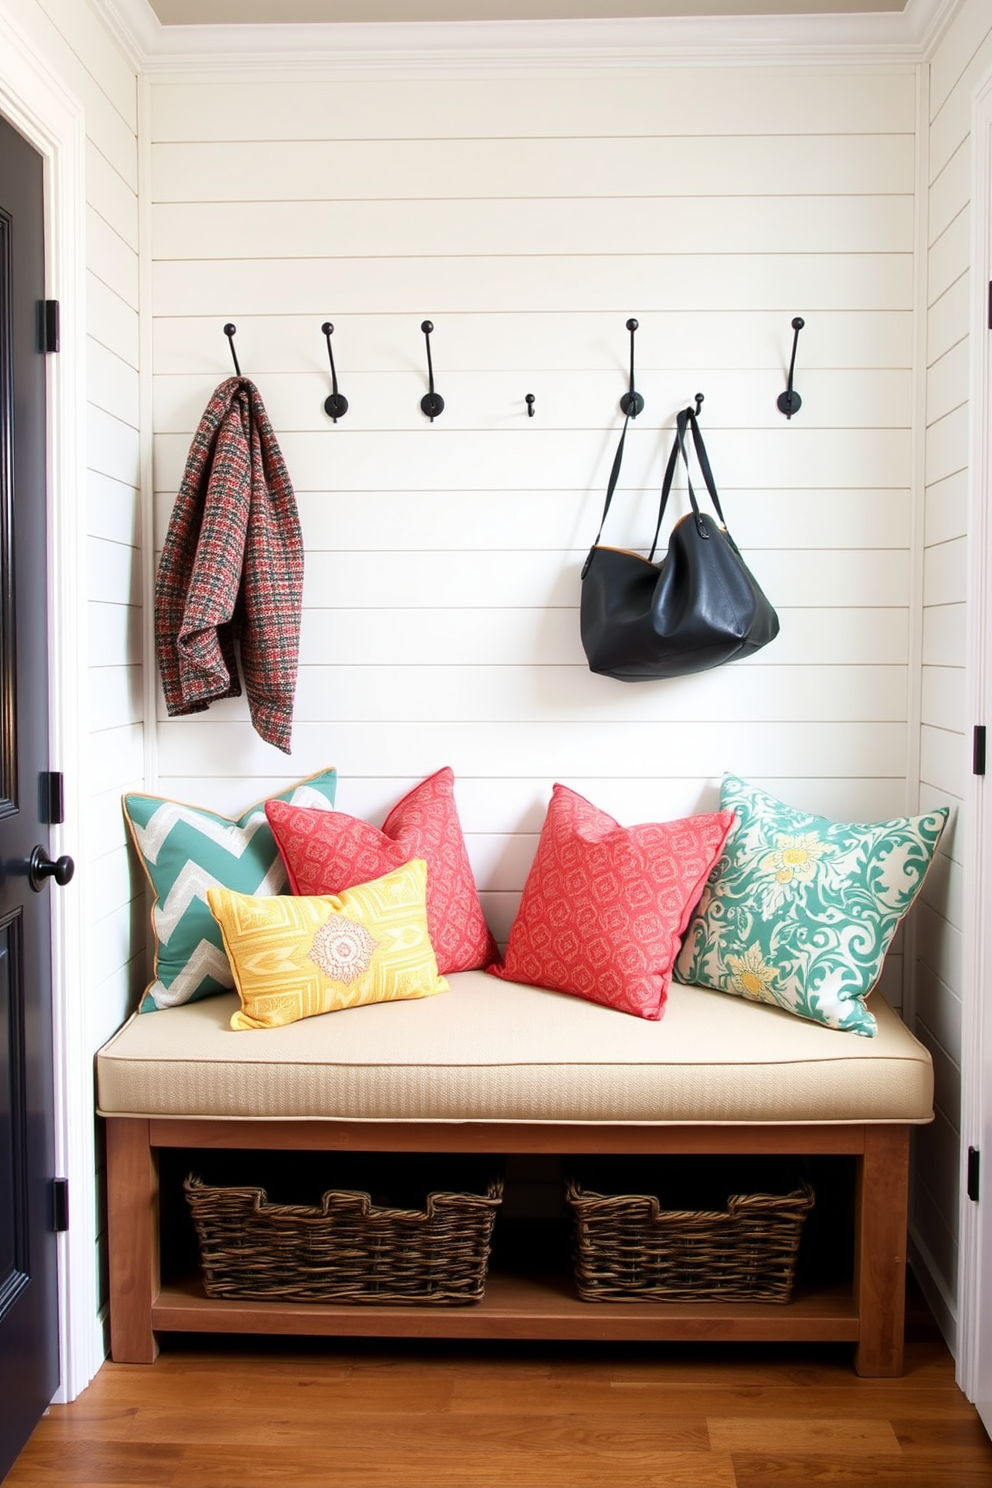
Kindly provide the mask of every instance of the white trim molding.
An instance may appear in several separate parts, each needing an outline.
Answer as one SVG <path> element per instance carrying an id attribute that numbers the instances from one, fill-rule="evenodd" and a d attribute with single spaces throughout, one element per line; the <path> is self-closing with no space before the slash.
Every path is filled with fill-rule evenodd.
<path id="1" fill-rule="evenodd" d="M 992 1034 L 984 1015 L 989 970 L 992 965 L 992 931 L 986 914 L 992 898 L 992 804 L 988 779 L 969 774 L 964 810 L 965 848 L 965 959 L 962 1020 L 961 1199 L 959 1233 L 960 1344 L 957 1361 L 958 1383 L 972 1401 L 980 1386 L 980 1353 L 992 1353 L 992 1314 L 981 1293 L 983 1239 L 980 1207 L 968 1199 L 964 1186 L 968 1146 L 983 1150 L 983 1133 L 992 1134 L 992 1095 L 982 1090 L 986 1048 Z M 992 79 L 990 74 L 975 94 L 972 113 L 971 252 L 971 349 L 968 531 L 969 553 L 968 592 L 967 706 L 972 723 L 987 722 L 992 690 L 992 656 L 989 649 L 992 621 L 987 578 L 992 538 L 986 495 L 992 485 L 992 425 L 987 412 L 992 391 L 992 337 L 981 329 L 987 324 L 987 301 L 992 249 Z M 985 1151 L 986 1168 L 992 1154 Z"/>
<path id="2" fill-rule="evenodd" d="M 85 490 L 85 138 L 82 106 L 63 88 L 14 23 L 0 0 L 0 111 L 43 156 L 46 227 L 46 296 L 61 301 L 61 352 L 47 359 L 47 394 L 50 760 L 62 772 L 72 813 L 69 825 L 52 829 L 52 854 L 78 853 L 79 803 L 82 799 L 81 683 L 86 622 L 83 582 L 86 571 L 81 495 Z M 70 1181 L 73 1227 L 59 1238 L 60 1386 L 56 1401 L 72 1400 L 92 1379 L 104 1358 L 93 1244 L 96 1231 L 94 1123 L 83 1116 L 93 1110 L 92 1062 L 85 1033 L 85 1000 L 80 994 L 80 970 L 86 963 L 82 896 L 85 873 L 52 898 L 56 1164 L 58 1173 Z"/>
<path id="3" fill-rule="evenodd" d="M 908 0 L 903 11 L 848 14 L 659 17 L 583 20 L 288 24 L 162 25 L 146 0 L 91 0 L 122 50 L 138 72 L 250 70 L 274 67 L 354 71 L 540 68 L 640 68 L 703 62 L 728 65 L 809 62 L 924 62 L 962 0 Z"/>

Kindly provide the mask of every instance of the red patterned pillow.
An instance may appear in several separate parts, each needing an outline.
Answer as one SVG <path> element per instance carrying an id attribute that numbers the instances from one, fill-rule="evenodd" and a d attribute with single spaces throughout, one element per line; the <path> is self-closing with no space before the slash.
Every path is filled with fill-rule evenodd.
<path id="1" fill-rule="evenodd" d="M 494 976 L 569 993 L 656 1021 L 661 1017 L 682 935 L 735 819 L 730 809 L 668 823 L 624 827 L 569 788 L 556 783 L 516 919 L 512 925 L 504 965 L 487 968 Z"/>
<path id="2" fill-rule="evenodd" d="M 376 879 L 416 857 L 427 862 L 427 922 L 440 974 L 486 966 L 496 955 L 496 946 L 485 921 L 469 861 L 454 798 L 454 777 L 451 768 L 443 768 L 413 789 L 392 810 L 381 828 L 338 811 L 322 811 L 293 807 L 278 801 L 266 802 L 266 814 L 288 873 L 292 893 L 307 896 L 335 894 Z"/>

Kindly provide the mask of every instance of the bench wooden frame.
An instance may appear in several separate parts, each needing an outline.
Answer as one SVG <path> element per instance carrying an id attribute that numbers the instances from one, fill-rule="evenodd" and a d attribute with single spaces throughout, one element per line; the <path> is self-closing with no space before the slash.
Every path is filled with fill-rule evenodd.
<path id="1" fill-rule="evenodd" d="M 114 1117 L 107 1118 L 111 1354 L 118 1363 L 153 1363 L 159 1331 L 263 1334 L 401 1336 L 489 1339 L 824 1341 L 853 1343 L 855 1369 L 863 1376 L 892 1377 L 902 1374 L 910 1127 L 906 1124 L 803 1124 L 791 1126 L 666 1126 L 496 1123 L 407 1123 Z M 372 1306 L 216 1301 L 206 1298 L 198 1282 L 163 1288 L 160 1267 L 158 1153 L 162 1148 L 527 1153 L 634 1153 L 845 1154 L 856 1158 L 856 1230 L 852 1287 L 795 1297 L 789 1304 L 655 1303 L 585 1304 L 565 1287 L 539 1278 L 523 1280 L 490 1275 L 482 1302 L 463 1308 Z"/>

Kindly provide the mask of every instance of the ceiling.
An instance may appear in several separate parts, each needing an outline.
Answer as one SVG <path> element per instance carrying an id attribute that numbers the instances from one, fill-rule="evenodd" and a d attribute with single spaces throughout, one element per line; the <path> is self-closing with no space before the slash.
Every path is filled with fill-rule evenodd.
<path id="1" fill-rule="evenodd" d="M 575 20 L 664 17 L 820 15 L 847 15 L 873 13 L 903 13 L 908 0 L 150 0 L 152 10 L 163 25 L 338 23 L 382 22 L 389 23 L 513 20 Z"/>

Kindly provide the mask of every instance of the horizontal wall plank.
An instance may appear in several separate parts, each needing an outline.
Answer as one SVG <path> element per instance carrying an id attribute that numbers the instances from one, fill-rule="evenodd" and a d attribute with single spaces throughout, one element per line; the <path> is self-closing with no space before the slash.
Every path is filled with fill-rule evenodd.
<path id="1" fill-rule="evenodd" d="M 929 221 L 928 226 L 931 243 L 936 242 L 950 224 L 966 206 L 970 197 L 970 151 L 964 141 L 942 167 L 930 186 L 929 197 Z"/>
<path id="2" fill-rule="evenodd" d="M 137 257 L 132 247 L 93 208 L 87 210 L 87 225 L 88 263 L 92 271 L 107 284 L 136 312 L 139 307 L 139 267 Z"/>
<path id="3" fill-rule="evenodd" d="M 968 404 L 964 403 L 939 419 L 928 428 L 925 466 L 928 485 L 967 468 L 969 447 L 969 419 Z"/>
<path id="4" fill-rule="evenodd" d="M 134 486 L 90 469 L 87 473 L 87 527 L 89 535 L 139 548 L 141 541 L 142 517 L 139 491 Z"/>
<path id="5" fill-rule="evenodd" d="M 609 364 L 553 372 L 538 367 L 529 381 L 522 380 L 532 369 L 444 371 L 442 379 L 436 336 L 432 349 L 437 385 L 445 397 L 444 428 L 517 427 L 532 431 L 587 429 L 615 418 L 621 425 L 620 398 L 628 389 L 629 373 Z M 422 423 L 421 399 L 426 389 L 426 373 L 411 366 L 402 372 L 344 371 L 339 346 L 334 354 L 341 390 L 348 397 L 348 412 L 335 427 L 323 406 L 331 387 L 326 354 L 323 367 L 296 374 L 268 374 L 258 382 L 266 410 L 280 439 L 290 432 L 352 433 Z M 653 427 L 667 421 L 673 431 L 675 413 L 693 400 L 696 390 L 705 393 L 701 418 L 706 427 L 783 430 L 784 422 L 776 401 L 786 385 L 781 369 L 742 369 L 736 373 L 708 371 L 695 389 L 684 368 L 660 373 L 639 365 L 635 382 L 646 403 L 640 418 Z M 911 421 L 911 375 L 908 369 L 810 369 L 807 364 L 802 371 L 802 428 L 909 428 Z M 190 440 L 216 387 L 216 374 L 157 377 L 154 390 L 155 429 L 161 434 L 178 433 Z M 534 418 L 528 419 L 525 392 L 535 392 Z M 481 362 L 489 350 L 483 342 L 477 349 Z M 406 333 L 408 363 L 414 347 Z"/>
<path id="6" fill-rule="evenodd" d="M 961 471 L 949 476 L 927 488 L 925 495 L 925 545 L 947 541 L 967 534 L 968 516 L 968 473 Z"/>
<path id="7" fill-rule="evenodd" d="M 137 369 L 120 358 L 99 342 L 88 336 L 86 345 L 87 365 L 87 397 L 92 404 L 135 428 L 139 422 L 139 386 Z"/>
<path id="8" fill-rule="evenodd" d="M 455 798 L 470 854 L 474 837 L 507 838 L 522 835 L 530 841 L 540 833 L 556 775 L 544 778 L 456 777 Z M 697 776 L 569 778 L 569 785 L 621 822 L 670 821 L 719 808 L 719 778 L 703 779 Z M 905 779 L 794 779 L 754 778 L 752 783 L 794 806 L 841 821 L 887 820 L 906 813 Z M 261 776 L 163 776 L 157 789 L 160 794 L 237 818 L 255 803 L 294 784 L 296 775 Z M 380 826 L 391 809 L 419 780 L 416 776 L 386 777 L 339 773 L 335 808 Z M 448 757 L 439 755 L 433 768 L 441 767 Z"/>
<path id="9" fill-rule="evenodd" d="M 512 490 L 495 493 L 459 492 L 302 492 L 297 498 L 306 551 L 374 551 L 387 533 L 391 549 L 418 551 L 428 533 L 435 552 L 461 551 L 469 532 L 478 548 L 535 549 L 592 544 L 603 512 L 604 491 Z M 739 546 L 751 549 L 815 549 L 828 531 L 832 548 L 909 548 L 910 504 L 908 491 L 837 490 L 821 492 L 736 491 L 723 487 L 720 502 Z M 658 492 L 617 488 L 604 532 L 605 540 L 648 548 L 655 528 Z M 160 492 L 156 504 L 157 549 L 165 542 L 174 504 L 173 493 Z M 667 544 L 669 522 L 661 534 Z M 105 499 L 113 505 L 111 490 Z"/>
<path id="10" fill-rule="evenodd" d="M 367 434 L 334 431 L 333 442 L 327 433 L 290 433 L 278 440 L 296 491 L 465 491 L 471 485 L 477 491 L 552 489 L 604 491 L 617 444 L 617 428 L 565 431 L 523 428 L 463 430 L 430 425 L 416 408 L 422 426 Z M 820 490 L 840 487 L 889 489 L 910 484 L 911 450 L 909 430 L 851 429 L 842 440 L 833 432 L 784 425 L 778 431 L 706 429 L 706 443 L 718 488 L 729 490 Z M 628 432 L 623 468 L 625 485 L 657 491 L 671 441 L 670 429 L 638 426 Z M 158 434 L 154 442 L 155 490 L 166 494 L 178 490 L 191 443 L 187 435 Z"/>
<path id="11" fill-rule="evenodd" d="M 733 372 L 735 385 L 741 373 L 770 368 L 784 380 L 792 345 L 791 312 L 734 307 L 733 313 L 699 307 L 647 312 L 642 304 L 607 313 L 590 304 L 559 315 L 539 307 L 527 313 L 505 312 L 494 315 L 469 310 L 447 315 L 434 338 L 439 371 L 479 370 L 523 372 L 610 369 L 625 389 L 630 345 L 624 323 L 631 308 L 638 311 L 637 367 L 643 371 Z M 271 375 L 302 372 L 319 373 L 327 381 L 328 363 L 321 323 L 329 315 L 334 325 L 335 358 L 342 380 L 356 372 L 423 371 L 422 313 L 384 314 L 373 308 L 361 315 L 343 311 L 337 292 L 323 287 L 317 311 L 267 316 L 252 309 L 238 315 L 237 341 L 243 366 L 252 368 L 265 396 Z M 909 308 L 894 311 L 874 307 L 855 311 L 841 308 L 811 320 L 802 334 L 802 368 L 840 369 L 912 369 L 912 317 Z M 203 389 L 231 373 L 231 358 L 222 327 L 226 314 L 213 308 L 198 316 L 158 314 L 151 324 L 156 388 L 166 374 L 203 377 Z M 680 403 L 698 389 L 683 388 Z"/>
<path id="12" fill-rule="evenodd" d="M 967 541 L 963 536 L 927 548 L 924 555 L 924 604 L 928 606 L 950 604 L 960 601 L 966 593 L 968 560 Z"/>
<path id="13" fill-rule="evenodd" d="M 926 723 L 921 727 L 920 740 L 921 761 L 920 766 L 920 775 L 927 783 L 956 797 L 962 794 L 966 768 L 970 770 L 970 736 L 955 732 L 952 727 L 938 727 Z"/>
<path id="14" fill-rule="evenodd" d="M 678 135 L 584 138 L 579 142 L 550 138 L 434 139 L 427 150 L 420 139 L 307 140 L 157 144 L 152 146 L 150 191 L 152 202 L 292 202 L 328 196 L 331 182 L 335 199 L 441 199 L 453 196 L 516 198 L 623 197 L 643 195 L 646 183 L 671 183 L 684 195 L 721 196 L 790 195 L 808 193 L 812 181 L 824 195 L 897 195 L 914 191 L 914 142 L 911 134 L 806 136 L 733 134 L 691 139 Z M 692 169 L 685 165 L 691 147 Z"/>
<path id="15" fill-rule="evenodd" d="M 108 542 L 100 538 L 90 537 L 87 542 L 88 558 L 88 593 L 92 600 L 124 606 L 138 606 L 142 596 L 142 576 L 139 551 L 117 542 Z"/>
<path id="16" fill-rule="evenodd" d="M 966 204 L 950 221 L 929 250 L 927 260 L 928 303 L 932 304 L 969 267 L 971 254 L 971 221 L 970 204 Z"/>
<path id="17" fill-rule="evenodd" d="M 424 777 L 446 760 L 458 775 L 571 777 L 615 774 L 620 758 L 625 772 L 648 775 L 661 757 L 672 774 L 720 777 L 728 768 L 746 777 L 788 774 L 801 760 L 802 775 L 892 777 L 904 772 L 906 727 L 900 723 L 784 724 L 774 729 L 739 719 L 730 730 L 692 723 L 635 723 L 606 720 L 575 729 L 549 724 L 412 724 L 401 730 L 368 728 L 361 724 L 303 724 L 294 728 L 292 757 L 295 778 L 334 763 L 343 774 L 410 774 Z M 280 753 L 253 734 L 245 712 L 244 723 L 213 722 L 208 713 L 159 725 L 161 775 L 271 775 Z"/>
<path id="18" fill-rule="evenodd" d="M 91 600 L 87 607 L 88 631 L 88 662 L 95 667 L 117 664 L 134 665 L 141 663 L 143 653 L 142 611 L 139 605 L 126 605 L 109 603 L 102 599 Z"/>
<path id="19" fill-rule="evenodd" d="M 966 726 L 966 676 L 963 664 L 958 667 L 943 666 L 939 667 L 925 666 L 922 670 L 922 696 L 921 715 L 923 723 L 944 728 L 963 734 Z"/>
<path id="20" fill-rule="evenodd" d="M 458 610 L 476 607 L 577 607 L 580 595 L 580 575 L 585 549 L 569 553 L 548 551 L 449 553 L 312 553 L 307 556 L 304 586 L 304 609 L 318 608 L 358 610 L 381 607 L 386 599 L 397 615 L 422 608 Z M 862 551 L 818 552 L 815 569 L 797 563 L 794 554 L 772 551 L 745 553 L 753 573 L 775 606 L 852 607 L 862 609 L 868 592 L 878 607 L 904 607 L 908 601 L 908 555 L 899 549 L 890 552 Z"/>
<path id="21" fill-rule="evenodd" d="M 961 932 L 923 900 L 918 900 L 915 909 L 917 924 L 917 950 L 919 958 L 933 971 L 939 971 L 941 980 L 947 982 L 953 987 L 963 987 L 963 936 Z"/>
<path id="22" fill-rule="evenodd" d="M 386 657 L 393 665 L 417 665 L 428 659 L 436 665 L 505 665 L 530 660 L 556 666 L 586 663 L 580 640 L 578 611 L 573 608 L 548 609 L 543 607 L 479 608 L 461 610 L 454 625 L 450 608 L 421 608 L 398 624 L 397 611 L 385 608 L 350 610 L 346 608 L 309 609 L 304 612 L 299 660 L 304 667 L 336 662 L 345 657 L 352 666 L 372 665 Z M 791 608 L 777 605 L 781 628 L 772 652 L 757 653 L 754 659 L 734 663 L 745 669 L 772 660 L 780 666 L 906 666 L 908 658 L 908 608 Z"/>
<path id="23" fill-rule="evenodd" d="M 125 300 L 90 271 L 87 276 L 87 334 L 130 367 L 137 369 L 139 365 L 139 330 L 137 313 Z"/>
<path id="24" fill-rule="evenodd" d="M 255 201 L 158 202 L 151 215 L 153 250 L 159 260 L 273 258 L 285 262 L 322 256 L 330 248 L 336 257 L 389 257 L 401 241 L 405 257 L 539 254 L 570 255 L 579 245 L 583 254 L 611 254 L 621 242 L 628 253 L 655 253 L 662 242 L 666 253 L 709 253 L 717 246 L 740 253 L 825 252 L 906 252 L 913 247 L 913 196 L 844 195 L 679 195 L 681 180 L 674 180 L 671 194 L 640 192 L 631 198 L 609 194 L 608 208 L 591 181 L 582 197 L 473 199 L 477 193 L 455 200 L 296 200 L 262 212 Z"/>
<path id="25" fill-rule="evenodd" d="M 330 697 L 339 721 L 360 721 L 369 725 L 441 722 L 599 722 L 606 713 L 612 720 L 652 721 L 662 712 L 667 720 L 717 723 L 749 713 L 754 722 L 843 722 L 900 721 L 906 714 L 906 673 L 904 667 L 725 667 L 694 676 L 630 685 L 590 674 L 584 666 L 470 666 L 388 665 L 384 658 L 379 665 L 305 666 L 299 672 L 294 713 L 297 723 L 318 723 L 326 718 Z M 210 713 L 218 721 L 243 717 L 244 703 L 240 698 L 215 702 Z"/>
<path id="26" fill-rule="evenodd" d="M 407 260 L 400 253 L 384 259 L 327 258 L 294 260 L 292 273 L 274 273 L 270 261 L 244 260 L 229 264 L 211 260 L 154 263 L 152 301 L 154 315 L 216 315 L 219 320 L 250 314 L 284 315 L 313 314 L 316 322 L 333 282 L 337 313 L 407 313 L 420 319 L 427 310 L 433 319 L 456 312 L 572 311 L 592 305 L 624 316 L 633 304 L 643 314 L 694 305 L 700 310 L 743 311 L 778 309 L 789 315 L 800 305 L 809 316 L 839 310 L 909 310 L 913 301 L 912 254 L 870 254 L 738 255 L 715 252 L 704 255 L 624 254 L 560 257 L 529 256 Z"/>
<path id="27" fill-rule="evenodd" d="M 927 422 L 933 424 L 968 401 L 970 388 L 970 351 L 969 340 L 965 337 L 952 346 L 927 369 Z"/>
<path id="28" fill-rule="evenodd" d="M 507 106 L 506 80 L 435 76 L 428 83 L 393 77 L 385 87 L 370 88 L 367 81 L 336 76 L 333 84 L 301 78 L 260 88 L 253 82 L 225 79 L 206 88 L 201 83 L 151 78 L 151 135 L 154 141 L 247 140 L 394 139 L 415 131 L 422 138 L 555 135 L 587 138 L 593 121 L 599 138 L 665 132 L 689 135 L 735 134 L 745 119 L 753 132 L 770 135 L 792 134 L 801 118 L 803 134 L 872 134 L 891 131 L 896 124 L 911 133 L 915 117 L 915 83 L 912 67 L 837 68 L 833 67 L 712 68 L 687 66 L 667 69 L 660 88 L 656 68 L 598 75 L 590 68 L 580 78 L 552 74 L 512 79 L 513 108 Z"/>
<path id="29" fill-rule="evenodd" d="M 90 468 L 125 484 L 137 486 L 139 479 L 140 457 L 140 442 L 137 428 L 103 409 L 89 405 L 87 420 L 87 455 Z"/>
<path id="30" fill-rule="evenodd" d="M 141 778 L 144 771 L 143 724 L 134 724 L 107 728 L 92 734 L 89 760 L 88 783 L 91 792 L 96 795 L 121 787 L 121 783 Z"/>
<path id="31" fill-rule="evenodd" d="M 961 665 L 966 654 L 966 608 L 963 602 L 956 604 L 948 604 L 925 609 L 923 615 L 923 664 L 936 666 L 947 665 Z"/>
<path id="32" fill-rule="evenodd" d="M 143 670 L 140 665 L 89 668 L 86 679 L 87 713 L 91 729 L 98 730 L 141 722 L 143 715 Z"/>
<path id="33" fill-rule="evenodd" d="M 960 992 L 941 980 L 938 976 L 924 961 L 918 967 L 916 998 L 918 1016 L 953 1061 L 960 1066 L 962 1058 L 962 1012 Z"/>
<path id="34" fill-rule="evenodd" d="M 927 336 L 928 358 L 932 364 L 968 336 L 971 324 L 971 285 L 969 273 L 963 273 L 936 299 L 927 312 Z"/>
<path id="35" fill-rule="evenodd" d="M 89 140 L 86 147 L 87 203 L 136 254 L 139 246 L 137 197 L 135 187 L 113 165 L 103 152 Z"/>

